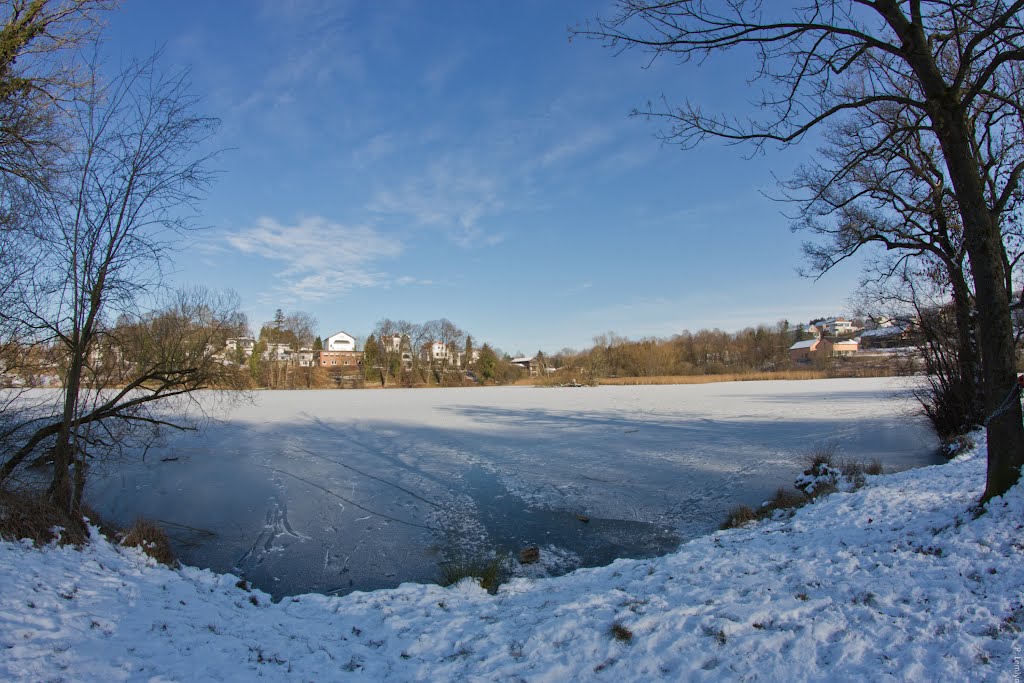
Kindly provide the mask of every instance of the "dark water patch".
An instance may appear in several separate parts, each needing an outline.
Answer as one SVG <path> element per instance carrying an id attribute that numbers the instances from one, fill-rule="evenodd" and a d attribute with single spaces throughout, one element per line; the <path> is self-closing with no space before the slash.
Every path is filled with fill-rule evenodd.
<path id="1" fill-rule="evenodd" d="M 474 466 L 465 474 L 473 499 L 487 503 L 479 508 L 478 520 L 486 532 L 490 548 L 469 548 L 479 556 L 493 550 L 517 558 L 522 549 L 540 547 L 542 556 L 551 548 L 558 549 L 560 556 L 574 558 L 571 563 L 560 563 L 552 572 L 552 564 L 546 574 L 562 574 L 581 567 L 603 566 L 619 558 L 639 559 L 663 555 L 677 549 L 681 539 L 675 529 L 661 525 L 637 521 L 589 517 L 578 511 L 543 509 L 530 506 L 503 486 L 495 475 L 480 466 Z"/>

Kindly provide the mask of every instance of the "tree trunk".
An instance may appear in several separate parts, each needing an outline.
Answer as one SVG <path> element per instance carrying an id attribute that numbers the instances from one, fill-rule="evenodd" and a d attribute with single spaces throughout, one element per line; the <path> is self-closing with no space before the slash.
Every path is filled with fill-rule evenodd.
<path id="1" fill-rule="evenodd" d="M 1024 428 L 1020 403 L 1014 400 L 1006 412 L 995 418 L 990 418 L 1017 383 L 1014 341 L 999 219 L 988 208 L 980 164 L 973 152 L 973 134 L 966 103 L 961 99 L 963 94 L 946 83 L 921 24 L 909 24 L 896 3 L 888 0 L 878 10 L 901 38 L 904 57 L 912 68 L 926 98 L 925 108 L 942 151 L 958 203 L 974 283 L 985 412 L 990 420 L 987 426 L 988 458 L 987 480 L 982 502 L 1004 493 L 1019 480 L 1024 457 Z"/>
<path id="2" fill-rule="evenodd" d="M 979 424 L 984 420 L 985 414 L 983 388 L 979 380 L 980 362 L 978 357 L 977 338 L 969 288 L 961 269 L 950 267 L 948 271 L 953 291 L 953 301 L 957 334 L 957 379 L 970 402 L 965 408 L 969 414 L 964 416 L 970 423 Z"/>
<path id="3" fill-rule="evenodd" d="M 52 479 L 47 491 L 47 498 L 55 505 L 65 510 L 70 514 L 74 514 L 74 488 L 71 475 L 71 469 L 75 456 L 71 435 L 77 411 L 78 398 L 85 355 L 77 348 L 73 348 L 64 388 L 65 392 L 62 420 L 53 451 L 54 458 Z"/>
<path id="4" fill-rule="evenodd" d="M 964 229 L 965 244 L 970 258 L 980 339 L 981 363 L 986 416 L 992 416 L 1017 383 L 1016 363 L 1009 294 L 1006 290 L 1002 253 L 1002 238 L 997 218 L 991 214 L 985 202 L 983 185 L 967 141 L 968 124 L 964 116 L 933 117 L 957 196 Z M 1019 401 L 1012 401 L 1008 409 L 987 424 L 988 468 L 986 487 L 982 498 L 982 502 L 1003 494 L 1018 481 L 1024 458 L 1024 425 Z"/>

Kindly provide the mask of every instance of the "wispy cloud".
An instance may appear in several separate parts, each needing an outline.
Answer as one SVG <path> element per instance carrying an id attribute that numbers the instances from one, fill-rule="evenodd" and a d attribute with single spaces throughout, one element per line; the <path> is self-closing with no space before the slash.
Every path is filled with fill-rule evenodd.
<path id="1" fill-rule="evenodd" d="M 353 166 L 360 168 L 365 168 L 372 165 L 386 157 L 396 150 L 398 145 L 394 134 L 386 133 L 372 136 L 366 142 L 352 150 L 350 155 Z"/>
<path id="2" fill-rule="evenodd" d="M 363 79 L 367 71 L 367 64 L 352 27 L 351 8 L 347 3 L 335 2 L 326 3 L 303 0 L 271 0 L 263 3 L 257 14 L 265 31 L 264 39 L 273 60 L 256 82 L 247 84 L 244 91 L 238 92 L 234 84 L 226 85 L 235 101 L 227 118 L 254 122 L 273 134 L 308 143 L 316 139 L 318 122 L 310 115 L 310 107 L 324 91 L 339 84 Z"/>
<path id="3" fill-rule="evenodd" d="M 422 77 L 423 83 L 433 91 L 438 92 L 444 88 L 454 74 L 455 74 L 465 61 L 466 56 L 463 52 L 457 53 L 450 53 L 435 61 L 431 64 L 427 66 Z"/>
<path id="4" fill-rule="evenodd" d="M 540 164 L 545 167 L 551 166 L 572 159 L 596 149 L 612 139 L 612 129 L 605 127 L 592 127 L 577 134 L 555 145 L 541 155 Z"/>
<path id="5" fill-rule="evenodd" d="M 361 287 L 388 286 L 395 279 L 374 267 L 375 262 L 399 256 L 403 247 L 397 240 L 381 234 L 366 225 L 350 226 L 332 222 L 322 217 L 304 217 L 290 226 L 268 217 L 259 218 L 254 227 L 229 234 L 225 237 L 227 244 L 242 253 L 254 255 L 284 264 L 284 269 L 275 274 L 278 281 L 275 294 L 287 292 L 298 300 L 313 301 Z"/>
<path id="6" fill-rule="evenodd" d="M 434 162 L 424 174 L 408 179 L 395 188 L 378 191 L 367 208 L 375 213 L 410 217 L 417 225 L 441 229 L 454 244 L 464 248 L 493 245 L 501 242 L 504 236 L 487 230 L 486 219 L 497 214 L 506 206 L 500 194 L 498 181 L 472 168 L 450 161 Z"/>

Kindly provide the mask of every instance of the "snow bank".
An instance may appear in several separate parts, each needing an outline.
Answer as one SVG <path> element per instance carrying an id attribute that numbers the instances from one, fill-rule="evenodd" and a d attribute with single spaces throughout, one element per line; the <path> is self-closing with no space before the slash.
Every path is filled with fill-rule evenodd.
<path id="1" fill-rule="evenodd" d="M 971 512 L 984 480 L 984 444 L 950 464 L 868 479 L 868 487 L 852 493 L 838 493 L 783 518 L 716 534 L 685 544 L 678 553 L 654 560 L 623 561 L 553 579 L 515 579 L 493 596 L 466 582 L 451 588 L 406 584 L 396 589 L 334 598 L 309 594 L 272 603 L 266 594 L 239 589 L 236 577 L 187 568 L 171 572 L 136 551 L 116 548 L 99 539 L 83 550 L 0 542 L 0 680 L 249 680 L 253 678 L 312 680 L 673 680 L 1020 680 L 1024 613 L 1024 489 L 1019 485 L 976 520 Z M 629 641 L 613 637 L 613 623 L 633 634 Z"/>

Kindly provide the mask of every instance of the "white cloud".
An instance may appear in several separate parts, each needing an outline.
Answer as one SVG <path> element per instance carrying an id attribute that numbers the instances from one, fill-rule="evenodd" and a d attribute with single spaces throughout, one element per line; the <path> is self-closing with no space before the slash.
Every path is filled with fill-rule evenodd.
<path id="1" fill-rule="evenodd" d="M 503 239 L 502 235 L 489 232 L 485 225 L 486 219 L 504 210 L 505 204 L 499 193 L 499 183 L 494 179 L 468 166 L 442 161 L 432 164 L 425 174 L 407 180 L 395 189 L 380 190 L 367 207 L 374 213 L 408 216 L 419 225 L 441 229 L 452 242 L 463 248 L 495 245 Z"/>
<path id="2" fill-rule="evenodd" d="M 612 136 L 612 129 L 593 127 L 561 142 L 545 152 L 540 158 L 540 164 L 544 167 L 548 167 L 584 154 L 608 142 Z"/>
<path id="3" fill-rule="evenodd" d="M 277 293 L 285 291 L 299 300 L 312 301 L 358 288 L 391 285 L 391 276 L 373 267 L 377 261 L 396 257 L 402 252 L 402 245 L 395 239 L 382 235 L 369 226 L 347 226 L 315 216 L 302 218 L 295 225 L 284 225 L 269 217 L 261 217 L 254 227 L 230 234 L 225 239 L 230 246 L 242 253 L 254 255 L 284 264 L 284 269 L 274 275 L 279 281 Z"/>
<path id="4" fill-rule="evenodd" d="M 423 83 L 436 93 L 442 90 L 452 77 L 462 66 L 466 59 L 466 55 L 463 52 L 446 54 L 440 59 L 427 66 L 422 77 Z"/>
<path id="5" fill-rule="evenodd" d="M 371 137 L 364 143 L 352 150 L 351 155 L 352 164 L 359 168 L 365 168 L 383 159 L 391 154 L 398 148 L 398 144 L 393 134 L 379 134 Z"/>

